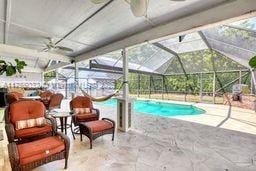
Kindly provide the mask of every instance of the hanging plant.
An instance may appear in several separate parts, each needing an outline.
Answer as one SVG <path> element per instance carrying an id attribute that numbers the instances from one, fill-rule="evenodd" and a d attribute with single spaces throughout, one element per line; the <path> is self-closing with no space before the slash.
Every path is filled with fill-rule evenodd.
<path id="1" fill-rule="evenodd" d="M 11 76 L 17 73 L 17 72 L 20 73 L 21 73 L 25 66 L 27 66 L 27 64 L 23 61 L 21 61 L 17 59 L 15 59 L 16 65 L 13 65 L 12 63 L 4 61 L 5 60 L 0 60 L 0 75 L 4 75 L 2 74 L 6 73 L 6 76 Z"/>
<path id="2" fill-rule="evenodd" d="M 249 63 L 250 67 L 255 69 L 256 67 L 256 56 L 252 57 L 249 61 Z"/>

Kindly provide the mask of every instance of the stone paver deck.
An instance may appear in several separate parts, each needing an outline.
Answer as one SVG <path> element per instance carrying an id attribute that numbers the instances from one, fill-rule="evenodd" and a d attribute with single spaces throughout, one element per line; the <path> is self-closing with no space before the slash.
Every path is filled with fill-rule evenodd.
<path id="1" fill-rule="evenodd" d="M 197 104 L 195 105 L 206 110 L 206 114 L 194 116 L 185 116 L 173 118 L 167 118 L 159 117 L 138 113 L 134 114 L 133 129 L 127 133 L 119 132 L 118 131 L 114 142 L 111 141 L 111 136 L 107 135 L 95 140 L 91 151 L 89 148 L 89 142 L 85 137 L 83 142 L 80 142 L 78 135 L 76 140 L 72 140 L 71 134 L 69 135 L 71 139 L 71 147 L 68 170 L 73 170 L 77 171 L 82 170 L 108 170 L 149 171 L 161 170 L 184 171 L 205 171 L 209 170 L 218 171 L 223 170 L 236 171 L 252 171 L 256 170 L 256 115 L 254 112 L 242 109 L 232 108 L 232 113 L 228 115 L 228 106 L 204 104 Z M 40 167 L 34 170 L 42 171 L 51 170 L 63 170 L 64 161 L 56 161 Z M 101 117 L 108 117 L 116 120 L 116 109 L 106 106 L 97 106 L 101 112 Z M 62 110 L 69 110 L 64 108 L 68 105 L 68 101 L 64 101 Z M 9 163 L 6 163 L 5 170 L 10 170 Z"/>

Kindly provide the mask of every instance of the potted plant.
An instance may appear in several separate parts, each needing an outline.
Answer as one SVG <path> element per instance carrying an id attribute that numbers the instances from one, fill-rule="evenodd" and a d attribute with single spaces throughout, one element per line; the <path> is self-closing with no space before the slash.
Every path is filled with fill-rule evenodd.
<path id="1" fill-rule="evenodd" d="M 10 76 L 14 75 L 18 72 L 19 73 L 21 73 L 25 66 L 27 66 L 27 64 L 23 61 L 21 61 L 17 59 L 15 59 L 16 65 L 13 65 L 12 63 L 4 61 L 5 60 L 0 60 L 0 76 L 4 74 L 5 72 L 6 76 Z M 3 119 L 3 111 L 4 110 L 0 109 L 0 123 Z"/>
<path id="2" fill-rule="evenodd" d="M 4 61 L 5 60 L 0 60 L 0 75 L 4 75 L 2 74 L 6 73 L 6 76 L 11 76 L 17 73 L 17 72 L 20 73 L 21 73 L 25 66 L 27 66 L 27 64 L 23 61 L 21 61 L 17 59 L 15 59 L 16 65 L 13 65 L 12 63 Z"/>

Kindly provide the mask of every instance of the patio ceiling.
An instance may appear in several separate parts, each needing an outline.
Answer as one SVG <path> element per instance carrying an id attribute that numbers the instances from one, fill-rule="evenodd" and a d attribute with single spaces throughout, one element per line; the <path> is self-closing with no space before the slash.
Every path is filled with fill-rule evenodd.
<path id="1" fill-rule="evenodd" d="M 55 43 L 60 46 L 64 46 L 74 50 L 74 52 L 63 54 L 72 57 L 74 57 L 76 61 L 80 61 L 126 47 L 157 39 L 163 37 L 192 29 L 206 24 L 210 24 L 242 15 L 250 12 L 256 10 L 256 1 L 246 0 L 189 0 L 178 2 L 167 0 L 150 1 L 147 14 L 147 17 L 134 17 L 131 12 L 128 3 L 124 0 L 118 0 L 110 1 L 105 4 L 94 4 L 87 0 L 63 0 L 21 0 L 17 1 L 9 0 L 0 0 L 0 43 L 41 51 L 47 41 L 47 37 L 51 37 Z M 33 60 L 38 60 L 41 64 L 43 70 L 50 62 L 35 55 Z M 54 68 L 69 64 L 69 62 L 58 59 L 57 61 L 67 62 L 50 67 Z M 34 64 L 30 66 L 35 66 L 35 62 Z"/>

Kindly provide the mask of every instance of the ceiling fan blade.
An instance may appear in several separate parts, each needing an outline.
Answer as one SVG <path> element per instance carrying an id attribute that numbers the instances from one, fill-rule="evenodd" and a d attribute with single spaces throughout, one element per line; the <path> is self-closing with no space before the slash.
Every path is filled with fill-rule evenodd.
<path id="1" fill-rule="evenodd" d="M 147 12 L 148 4 L 148 0 L 131 0 L 130 3 L 130 7 L 132 12 L 134 16 L 139 17 L 144 16 Z"/>
<path id="2" fill-rule="evenodd" d="M 45 52 L 49 51 L 49 49 L 47 48 L 45 48 L 40 51 Z"/>
<path id="3" fill-rule="evenodd" d="M 97 4 L 104 3 L 108 1 L 109 0 L 90 0 L 92 3 Z"/>
<path id="4" fill-rule="evenodd" d="M 23 45 L 35 47 L 45 47 L 45 45 L 43 44 L 34 44 L 30 43 L 32 44 L 28 43 L 24 43 Z"/>
<path id="5" fill-rule="evenodd" d="M 57 46 L 54 48 L 61 50 L 71 52 L 73 52 L 73 49 L 61 46 Z"/>

